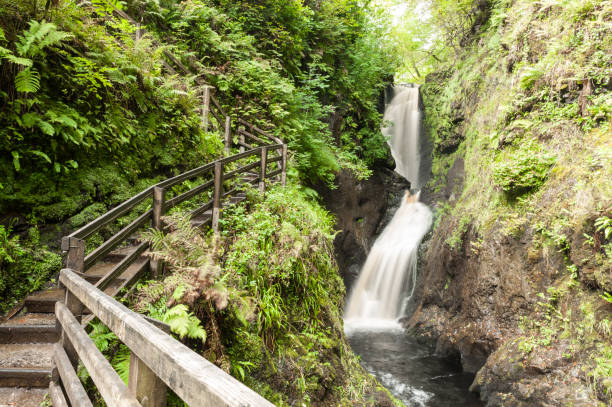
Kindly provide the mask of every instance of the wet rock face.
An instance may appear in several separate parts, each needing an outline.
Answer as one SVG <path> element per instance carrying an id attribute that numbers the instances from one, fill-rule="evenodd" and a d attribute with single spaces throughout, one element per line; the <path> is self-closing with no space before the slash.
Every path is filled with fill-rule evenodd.
<path id="1" fill-rule="evenodd" d="M 592 406 L 593 402 L 589 395 L 589 390 L 580 379 L 585 374 L 576 363 L 575 357 L 572 353 L 572 345 L 570 340 L 564 340 L 553 347 L 538 348 L 526 356 L 519 348 L 520 338 L 509 342 L 491 355 L 485 365 L 478 373 L 471 389 L 480 392 L 482 398 L 487 400 L 487 406 L 522 406 L 531 405 L 554 406 L 558 405 L 587 406 Z"/>
<path id="2" fill-rule="evenodd" d="M 343 171 L 337 176 L 336 183 L 337 188 L 333 189 L 322 187 L 317 188 L 327 209 L 336 216 L 336 227 L 339 232 L 334 242 L 339 269 L 348 291 L 359 274 L 359 272 L 376 237 L 390 220 L 394 211 L 398 207 L 405 190 L 410 188 L 409 183 L 393 171 L 385 167 L 378 167 L 368 180 L 358 181 L 349 171 Z"/>

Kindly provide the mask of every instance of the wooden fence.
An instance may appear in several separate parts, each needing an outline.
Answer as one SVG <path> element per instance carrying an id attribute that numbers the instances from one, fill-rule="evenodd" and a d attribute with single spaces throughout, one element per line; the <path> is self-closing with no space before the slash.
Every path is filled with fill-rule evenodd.
<path id="1" fill-rule="evenodd" d="M 54 350 L 54 367 L 49 393 L 54 406 L 93 406 L 76 373 L 79 361 L 84 365 L 107 406 L 128 406 L 165 407 L 168 388 L 190 406 L 225 406 L 229 407 L 272 406 L 268 401 L 173 338 L 166 325 L 133 312 L 104 292 L 110 286 L 149 249 L 149 243 L 137 240 L 138 231 L 150 227 L 161 230 L 163 216 L 180 205 L 189 209 L 192 218 L 197 226 L 209 225 L 218 233 L 223 204 L 238 196 L 244 184 L 256 185 L 263 194 L 268 180 L 286 184 L 287 145 L 279 138 L 242 119 L 234 124 L 213 94 L 213 89 L 197 77 L 196 82 L 202 86 L 202 124 L 205 130 L 218 129 L 223 138 L 226 157 L 165 180 L 144 190 L 62 239 L 62 250 L 67 251 L 66 266 L 60 273 L 60 285 L 66 289 L 64 302 L 56 302 L 55 312 L 61 337 Z M 127 387 L 90 338 L 83 327 L 83 313 L 90 312 L 85 322 L 97 317 L 131 350 L 129 378 Z M 99 262 L 119 248 L 132 245 L 130 250 L 100 278 L 91 279 L 86 273 Z M 157 277 L 161 271 L 160 263 L 149 260 L 139 270 L 116 286 L 115 293 L 133 284 L 147 268 Z M 164 53 L 172 64 L 185 74 L 193 73 L 166 49 Z M 137 23 L 121 10 L 115 10 L 116 14 L 137 26 L 136 37 L 144 32 Z M 165 63 L 166 70 L 176 72 L 170 64 Z M 238 147 L 238 153 L 230 156 L 232 147 Z M 127 224 L 116 230 L 119 220 Z M 107 237 L 97 244 L 105 232 Z"/>
<path id="2" fill-rule="evenodd" d="M 240 191 L 242 184 L 256 184 L 261 192 L 265 192 L 267 180 L 278 178 L 282 185 L 286 183 L 287 144 L 272 144 L 258 147 L 212 162 L 156 184 L 129 199 L 63 239 L 62 248 L 67 251 L 66 268 L 60 273 L 60 283 L 66 290 L 65 302 L 56 304 L 55 312 L 62 335 L 60 343 L 55 348 L 54 360 L 56 367 L 49 393 L 55 406 L 67 406 L 66 393 L 71 406 L 92 406 L 75 372 L 79 360 L 83 363 L 108 406 L 165 406 L 167 388 L 171 389 L 190 406 L 270 406 L 270 403 L 156 327 L 142 316 L 131 311 L 102 291 L 150 247 L 147 242 L 141 242 L 94 285 L 88 282 L 85 272 L 101 259 L 123 244 L 142 227 L 162 228 L 161 217 L 173 208 L 208 192 L 213 198 L 191 210 L 191 217 L 205 216 L 200 225 L 209 225 L 218 232 L 223 201 Z M 97 317 L 131 350 L 129 387 L 126 387 L 82 327 L 81 318 L 86 308 L 91 313 L 87 320 Z M 143 203 L 146 199 L 152 199 L 152 209 L 145 208 L 127 225 L 85 255 L 87 239 Z M 167 199 L 167 191 L 189 180 L 206 175 L 213 176 L 199 185 Z M 139 273 L 121 285 L 126 288 L 140 277 Z M 158 265 L 151 261 L 150 268 L 154 275 L 159 273 Z M 244 159 L 250 162 L 238 165 Z"/>
<path id="3" fill-rule="evenodd" d="M 66 289 L 65 303 L 56 302 L 56 312 L 61 338 L 54 350 L 55 365 L 49 393 L 55 407 L 69 406 L 93 406 L 76 373 L 76 368 L 79 361 L 84 365 L 102 397 L 108 406 L 126 406 L 161 407 L 166 405 L 167 390 L 171 389 L 178 397 L 192 407 L 202 406 L 253 407 L 274 405 L 157 327 L 89 283 L 72 270 L 64 268 L 60 275 L 60 282 Z M 101 320 L 131 351 L 128 386 L 126 386 L 103 355 L 96 347 L 80 323 L 80 318 L 85 308 Z"/>

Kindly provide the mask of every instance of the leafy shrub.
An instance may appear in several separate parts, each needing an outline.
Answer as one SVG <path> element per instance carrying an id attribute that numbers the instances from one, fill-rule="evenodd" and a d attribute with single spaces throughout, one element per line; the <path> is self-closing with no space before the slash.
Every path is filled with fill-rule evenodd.
<path id="1" fill-rule="evenodd" d="M 351 353 L 343 337 L 341 311 L 343 305 L 344 287 L 333 258 L 333 218 L 318 204 L 306 198 L 298 187 L 268 189 L 265 201 L 256 190 L 248 190 L 249 202 L 224 209 L 221 236 L 206 236 L 190 226 L 188 219 L 176 214 L 168 218 L 171 233 L 152 232 L 147 236 L 154 244 L 154 256 L 167 263 L 169 274 L 160 282 L 152 281 L 142 285 L 134 299 L 136 309 L 160 319 L 172 309 L 178 309 L 182 315 L 177 321 L 178 325 L 199 319 L 207 337 L 206 342 L 191 339 L 188 344 L 202 352 L 204 356 L 277 404 L 300 404 L 315 400 L 322 388 L 347 405 L 365 399 L 365 393 L 376 392 L 374 383 L 363 371 Z M 180 328 L 188 337 L 191 328 Z M 306 381 L 288 379 L 304 377 Z"/>
<path id="2" fill-rule="evenodd" d="M 544 183 L 548 176 L 551 167 L 556 161 L 555 157 L 545 152 L 541 151 L 533 144 L 523 143 L 520 148 L 508 153 L 496 161 L 493 173 L 493 179 L 497 186 L 501 188 L 508 197 L 514 198 L 537 189 Z"/>
<path id="3" fill-rule="evenodd" d="M 61 267 L 61 256 L 51 252 L 45 247 L 40 247 L 38 240 L 22 244 L 18 236 L 11 236 L 11 228 L 0 224 L 0 314 L 6 313 L 10 307 L 30 293 L 41 288 L 53 274 L 59 271 Z"/>

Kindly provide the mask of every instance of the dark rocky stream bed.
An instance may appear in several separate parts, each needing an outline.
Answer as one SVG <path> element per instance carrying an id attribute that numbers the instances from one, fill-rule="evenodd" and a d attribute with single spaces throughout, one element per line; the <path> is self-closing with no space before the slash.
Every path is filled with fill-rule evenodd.
<path id="1" fill-rule="evenodd" d="M 362 365 L 399 399 L 407 406 L 436 407 L 461 406 L 477 407 L 483 405 L 476 394 L 467 390 L 475 377 L 471 374 L 462 372 L 460 365 L 436 356 L 431 348 L 425 345 L 417 343 L 416 339 L 410 337 L 400 328 L 392 330 L 358 330 L 348 333 L 348 339 L 355 353 L 360 355 Z"/>

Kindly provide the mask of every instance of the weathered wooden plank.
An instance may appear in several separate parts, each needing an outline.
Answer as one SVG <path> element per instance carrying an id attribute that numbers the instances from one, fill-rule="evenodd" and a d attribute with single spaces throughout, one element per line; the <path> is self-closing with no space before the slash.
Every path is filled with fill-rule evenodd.
<path id="1" fill-rule="evenodd" d="M 166 202 L 166 208 L 169 209 L 197 195 L 203 192 L 209 188 L 214 185 L 214 180 L 210 180 L 190 190 L 171 199 Z"/>
<path id="2" fill-rule="evenodd" d="M 281 169 L 274 171 L 267 174 L 266 177 L 267 178 L 272 178 L 282 173 L 282 169 Z"/>
<path id="3" fill-rule="evenodd" d="M 70 236 L 62 238 L 62 248 L 68 251 L 66 259 L 66 267 L 70 268 L 78 272 L 84 272 L 85 267 L 84 262 L 86 242 L 84 240 Z"/>
<path id="4" fill-rule="evenodd" d="M 84 239 L 89 236 L 98 231 L 99 229 L 113 221 L 133 208 L 146 199 L 152 196 L 153 187 L 150 187 L 124 202 L 96 219 L 70 235 L 70 237 L 74 237 Z"/>
<path id="5" fill-rule="evenodd" d="M 219 225 L 219 221 L 221 205 L 221 197 L 223 193 L 223 163 L 220 161 L 216 161 L 215 165 L 214 192 L 213 199 L 212 225 L 213 231 L 218 232 Z"/>
<path id="6" fill-rule="evenodd" d="M 130 266 L 149 246 L 149 242 L 143 242 L 137 246 L 135 250 L 114 266 L 112 270 L 99 280 L 95 285 L 96 288 L 103 290 L 107 288 L 114 280 L 118 276 Z"/>
<path id="7" fill-rule="evenodd" d="M 141 215 L 120 231 L 114 235 L 93 251 L 87 256 L 86 256 L 84 261 L 86 270 L 104 256 L 114 249 L 118 245 L 124 241 L 126 237 L 132 234 L 148 220 L 151 218 L 153 211 L 149 210 Z"/>
<path id="8" fill-rule="evenodd" d="M 262 147 L 258 147 L 253 149 L 237 154 L 218 160 L 219 161 L 225 164 L 226 164 L 251 156 L 259 154 Z"/>
<path id="9" fill-rule="evenodd" d="M 155 186 L 164 188 L 168 188 L 180 183 L 186 180 L 193 178 L 213 169 L 214 169 L 214 162 L 212 162 L 202 166 L 186 172 L 174 177 L 170 178 L 155 185 Z M 152 194 L 152 187 L 151 192 Z"/>
<path id="10" fill-rule="evenodd" d="M 54 347 L 54 360 L 64 388 L 72 406 L 87 407 L 92 405 L 90 400 L 67 355 L 64 349 L 57 342 Z"/>
<path id="11" fill-rule="evenodd" d="M 283 144 L 282 151 L 282 160 L 281 167 L 282 165 L 281 183 L 283 187 L 286 186 L 286 178 L 287 162 L 288 148 L 287 144 Z"/>
<path id="12" fill-rule="evenodd" d="M 204 86 L 203 90 L 202 99 L 202 110 L 201 114 L 202 126 L 204 131 L 208 131 L 209 125 L 210 102 L 211 94 L 211 86 Z"/>
<path id="13" fill-rule="evenodd" d="M 250 150 L 255 148 L 255 147 L 241 140 L 239 140 L 237 144 L 241 147 L 243 147 L 242 152 L 246 151 L 245 148 Z"/>
<path id="14" fill-rule="evenodd" d="M 54 380 L 49 383 L 49 397 L 51 400 L 53 407 L 69 407 L 67 403 L 61 388 Z M 81 406 L 78 404 L 72 404 L 76 406 Z"/>
<path id="15" fill-rule="evenodd" d="M 221 106 L 217 99 L 213 96 L 211 94 L 211 101 L 213 105 L 218 111 L 221 115 L 223 117 L 227 116 L 227 114 Z"/>
<path id="16" fill-rule="evenodd" d="M 152 226 L 159 231 L 162 227 L 162 222 L 161 218 L 164 214 L 165 208 L 165 188 L 157 186 L 153 187 L 153 211 L 152 215 L 153 217 L 153 221 Z"/>
<path id="17" fill-rule="evenodd" d="M 283 159 L 283 157 L 281 156 L 275 156 L 277 157 L 269 158 L 268 160 L 268 164 L 274 163 L 275 162 L 282 161 Z"/>
<path id="18" fill-rule="evenodd" d="M 267 167 L 267 162 L 268 150 L 267 146 L 265 146 L 261 148 L 260 171 L 259 179 L 260 177 L 259 188 L 260 192 L 263 193 L 265 192 L 265 183 Z"/>
<path id="19" fill-rule="evenodd" d="M 140 402 L 143 407 L 165 407 L 167 402 L 167 387 L 164 382 L 159 379 L 152 370 L 147 367 L 145 363 L 141 360 L 132 352 L 130 356 L 128 387 L 130 391 L 136 398 Z"/>
<path id="20" fill-rule="evenodd" d="M 225 116 L 224 138 L 225 151 L 226 155 L 230 156 L 231 142 L 232 144 L 231 133 L 231 117 L 229 116 Z"/>
<path id="21" fill-rule="evenodd" d="M 260 143 L 261 144 L 266 144 L 270 143 L 266 141 L 246 131 L 247 130 L 240 129 L 239 132 L 240 134 L 256 141 Z"/>
<path id="22" fill-rule="evenodd" d="M 191 217 L 193 217 L 197 216 L 202 213 L 212 208 L 213 206 L 213 200 L 211 200 L 209 201 L 200 207 L 190 212 Z"/>
<path id="23" fill-rule="evenodd" d="M 224 174 L 223 180 L 228 180 L 233 178 L 237 175 L 241 174 L 248 171 L 249 170 L 254 168 L 260 166 L 260 161 L 257 161 L 250 164 L 237 168 L 237 169 L 230 172 Z"/>
<path id="24" fill-rule="evenodd" d="M 77 276 L 71 270 L 63 269 L 60 275 L 60 281 L 70 290 L 133 352 L 184 401 L 192 407 L 209 406 L 225 406 L 229 407 L 248 406 L 254 407 L 258 406 L 272 407 L 271 403 L 181 343 L 144 320 L 141 315 L 135 313 Z"/>
<path id="25" fill-rule="evenodd" d="M 77 351 L 79 357 L 95 384 L 106 404 L 111 407 L 118 406 L 140 407 L 140 404 L 130 392 L 118 375 L 87 334 L 65 305 L 59 302 L 56 305 L 56 316 L 64 331 Z M 103 293 L 86 282 L 93 293 Z M 70 291 L 71 281 L 65 279 L 64 283 Z M 75 278 L 85 281 L 81 279 L 73 274 Z M 81 295 L 76 294 L 81 300 Z"/>

